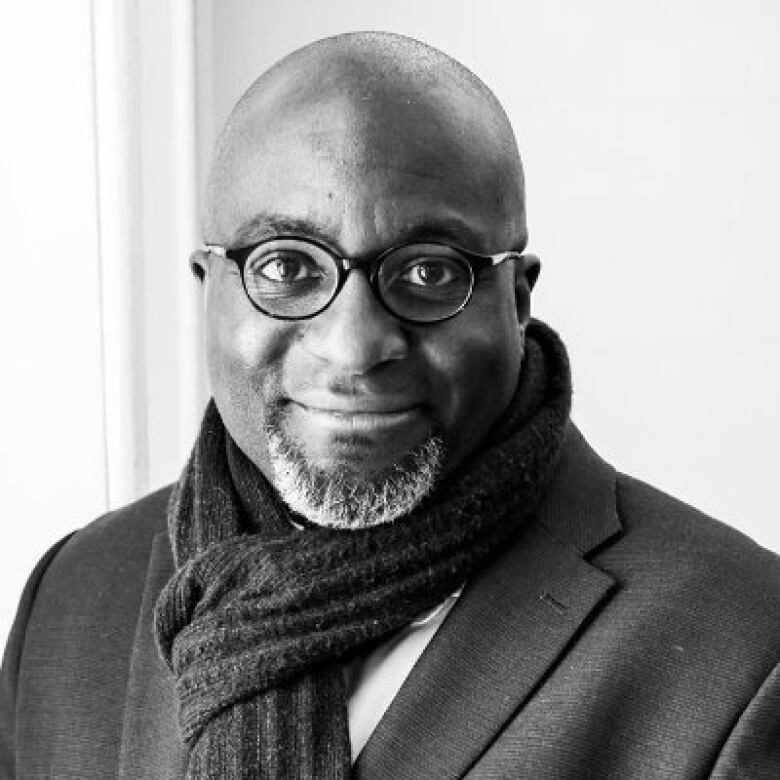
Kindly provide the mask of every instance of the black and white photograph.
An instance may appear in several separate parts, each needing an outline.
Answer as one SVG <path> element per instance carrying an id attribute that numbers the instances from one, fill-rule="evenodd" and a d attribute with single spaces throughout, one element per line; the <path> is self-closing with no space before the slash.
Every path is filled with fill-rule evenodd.
<path id="1" fill-rule="evenodd" d="M 780 216 L 780 5 L 770 0 L 516 0 L 320 0 L 30 0 L 0 7 L 0 223 L 5 271 L 0 296 L 2 435 L 0 447 L 0 780 L 217 780 L 777 780 L 780 776 Z"/>

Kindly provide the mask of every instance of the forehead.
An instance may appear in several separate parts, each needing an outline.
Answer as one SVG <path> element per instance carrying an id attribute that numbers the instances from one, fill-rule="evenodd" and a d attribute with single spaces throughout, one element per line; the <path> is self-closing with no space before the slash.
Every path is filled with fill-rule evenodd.
<path id="1" fill-rule="evenodd" d="M 220 235 L 209 237 L 235 245 L 263 237 L 257 233 L 274 218 L 314 226 L 318 234 L 347 248 L 359 236 L 363 243 L 372 238 L 380 245 L 410 237 L 406 234 L 431 226 L 459 227 L 460 235 L 475 234 L 482 244 L 497 232 L 512 231 L 520 206 L 506 186 L 500 158 L 473 127 L 426 101 L 391 96 L 356 98 L 350 95 L 273 108 L 262 104 L 246 114 L 233 130 L 211 192 L 212 230 Z"/>

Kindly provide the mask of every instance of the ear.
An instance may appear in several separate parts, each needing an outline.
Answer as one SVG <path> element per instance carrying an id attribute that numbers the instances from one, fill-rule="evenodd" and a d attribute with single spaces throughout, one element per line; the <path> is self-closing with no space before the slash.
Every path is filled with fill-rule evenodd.
<path id="1" fill-rule="evenodd" d="M 541 261 L 535 254 L 525 253 L 515 260 L 515 292 L 518 315 L 522 325 L 530 318 L 530 300 L 531 292 L 535 285 L 541 269 Z"/>
<path id="2" fill-rule="evenodd" d="M 200 282 L 203 282 L 210 270 L 211 254 L 207 251 L 203 249 L 197 249 L 190 254 L 189 263 L 193 275 L 197 277 Z"/>

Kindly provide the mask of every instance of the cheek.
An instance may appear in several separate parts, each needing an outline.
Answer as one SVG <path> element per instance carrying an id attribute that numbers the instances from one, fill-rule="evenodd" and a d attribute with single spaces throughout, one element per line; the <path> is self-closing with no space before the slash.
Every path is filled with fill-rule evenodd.
<path id="1" fill-rule="evenodd" d="M 469 402 L 482 399 L 495 401 L 502 398 L 510 398 L 517 384 L 520 362 L 520 341 L 510 332 L 500 339 L 494 334 L 482 339 L 473 334 L 469 339 L 452 340 L 437 350 L 431 360 L 450 391 L 452 405 L 460 407 Z"/>
<path id="2" fill-rule="evenodd" d="M 498 305 L 489 312 L 480 307 L 468 310 L 456 318 L 427 345 L 427 363 L 436 374 L 439 420 L 449 441 L 454 462 L 460 460 L 477 447 L 509 405 L 517 385 L 521 360 L 521 337 L 518 320 L 513 307 Z"/>
<path id="3" fill-rule="evenodd" d="M 289 327 L 284 323 L 265 317 L 249 305 L 242 293 L 243 300 L 232 291 L 218 291 L 209 299 L 207 311 L 207 354 L 209 375 L 214 396 L 221 413 L 232 434 L 234 428 L 247 425 L 250 420 L 254 421 L 253 427 L 257 427 L 257 420 L 263 416 L 263 409 L 278 387 L 281 359 L 291 336 Z"/>

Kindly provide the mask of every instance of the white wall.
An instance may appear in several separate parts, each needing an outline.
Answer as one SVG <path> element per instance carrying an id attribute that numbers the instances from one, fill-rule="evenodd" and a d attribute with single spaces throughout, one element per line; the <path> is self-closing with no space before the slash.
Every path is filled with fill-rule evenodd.
<path id="1" fill-rule="evenodd" d="M 397 0 L 393 2 L 212 0 L 199 6 L 213 16 L 213 35 L 208 43 L 214 81 L 209 87 L 213 110 L 209 135 L 250 81 L 274 60 L 311 39 L 348 30 L 379 29 L 406 33 L 438 46 L 467 64 L 499 94 L 516 128 L 527 171 L 531 247 L 544 261 L 534 311 L 559 329 L 571 351 L 575 386 L 574 418 L 597 449 L 618 467 L 654 483 L 780 550 L 780 524 L 773 490 L 780 462 L 780 308 L 775 304 L 780 286 L 778 196 L 780 139 L 780 5 L 772 0 L 743 2 L 692 0 L 589 0 L 505 0 Z"/>
<path id="2" fill-rule="evenodd" d="M 0 288 L 0 405 L 3 417 L 0 462 L 0 632 L 4 639 L 24 579 L 38 558 L 56 539 L 106 507 L 105 458 L 103 419 L 97 205 L 92 106 L 90 6 L 87 0 L 79 2 L 0 5 L 0 75 L 2 79 L 3 119 L 0 125 L 0 226 L 3 266 Z M 39 23 L 45 10 L 48 24 Z"/>

